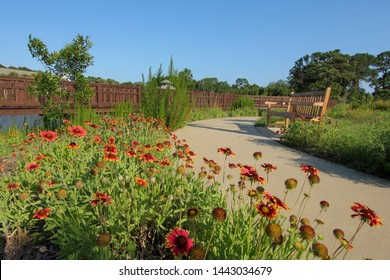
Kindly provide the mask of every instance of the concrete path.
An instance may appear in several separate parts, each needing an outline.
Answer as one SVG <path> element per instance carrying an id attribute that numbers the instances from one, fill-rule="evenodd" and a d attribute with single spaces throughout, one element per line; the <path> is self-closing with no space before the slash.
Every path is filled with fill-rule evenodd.
<path id="1" fill-rule="evenodd" d="M 288 178 L 294 178 L 298 180 L 298 188 L 288 195 L 286 202 L 291 208 L 298 196 L 299 190 L 305 178 L 305 174 L 300 169 L 300 164 L 312 165 L 319 169 L 321 182 L 313 188 L 310 199 L 303 215 L 313 221 L 319 212 L 319 202 L 326 199 L 331 207 L 318 218 L 326 223 L 316 228 L 316 232 L 321 233 L 325 238 L 324 242 L 332 253 L 335 240 L 332 233 L 333 229 L 340 228 L 345 232 L 346 238 L 350 238 L 354 233 L 360 221 L 358 218 L 351 218 L 352 211 L 349 207 L 355 202 L 359 202 L 373 209 L 382 219 L 383 227 L 371 227 L 365 224 L 353 243 L 353 250 L 348 253 L 347 259 L 359 260 L 369 258 L 390 260 L 390 181 L 371 176 L 309 155 L 289 148 L 275 141 L 277 134 L 265 128 L 257 128 L 253 125 L 258 118 L 252 117 L 235 118 L 213 119 L 194 122 L 175 132 L 180 139 L 186 139 L 191 149 L 198 155 L 194 160 L 198 169 L 203 163 L 202 157 L 213 159 L 223 166 L 224 156 L 216 152 L 219 147 L 229 147 L 238 156 L 228 158 L 228 162 L 254 165 L 253 153 L 259 151 L 264 154 L 259 163 L 269 163 L 276 165 L 278 169 L 270 174 L 269 181 L 264 187 L 270 193 L 282 199 L 284 195 L 284 181 Z M 260 166 L 259 173 L 262 177 L 267 177 Z M 298 206 L 296 206 L 288 215 L 297 213 Z M 308 191 L 308 184 L 304 192 Z"/>

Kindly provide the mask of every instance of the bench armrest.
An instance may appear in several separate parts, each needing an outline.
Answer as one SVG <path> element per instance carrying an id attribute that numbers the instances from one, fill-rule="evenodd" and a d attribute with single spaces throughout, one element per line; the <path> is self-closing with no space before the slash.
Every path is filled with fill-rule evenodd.
<path id="1" fill-rule="evenodd" d="M 267 108 L 271 108 L 273 106 L 271 105 L 275 105 L 278 103 L 274 101 L 265 101 L 265 103 L 267 106 Z"/>

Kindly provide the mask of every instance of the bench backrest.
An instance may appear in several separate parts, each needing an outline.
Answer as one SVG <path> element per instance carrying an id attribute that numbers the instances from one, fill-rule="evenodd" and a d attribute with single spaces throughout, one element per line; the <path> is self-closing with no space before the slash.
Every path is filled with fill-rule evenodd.
<path id="1" fill-rule="evenodd" d="M 300 93 L 291 94 L 288 106 L 287 111 L 299 115 L 310 117 L 319 117 L 320 119 L 325 115 L 328 103 L 330 97 L 331 89 L 329 86 L 326 90 L 320 91 Z"/>

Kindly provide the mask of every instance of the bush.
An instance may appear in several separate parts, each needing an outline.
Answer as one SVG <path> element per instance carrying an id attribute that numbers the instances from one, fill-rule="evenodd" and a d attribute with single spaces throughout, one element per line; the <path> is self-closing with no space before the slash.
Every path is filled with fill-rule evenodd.
<path id="1" fill-rule="evenodd" d="M 245 96 L 240 96 L 232 102 L 229 107 L 229 110 L 242 109 L 247 109 L 245 108 L 253 109 L 255 104 L 254 105 L 254 100 L 249 97 Z"/>
<path id="2" fill-rule="evenodd" d="M 148 81 L 144 84 L 142 100 L 142 111 L 144 115 L 154 117 L 163 120 L 168 127 L 173 130 L 185 125 L 192 108 L 193 107 L 190 98 L 189 89 L 187 81 L 184 76 L 178 76 L 176 69 L 174 71 L 172 59 L 171 62 L 168 76 L 164 76 L 160 67 L 157 73 L 153 76 L 150 71 Z M 172 86 L 165 89 L 162 88 L 164 80 L 168 79 Z"/>

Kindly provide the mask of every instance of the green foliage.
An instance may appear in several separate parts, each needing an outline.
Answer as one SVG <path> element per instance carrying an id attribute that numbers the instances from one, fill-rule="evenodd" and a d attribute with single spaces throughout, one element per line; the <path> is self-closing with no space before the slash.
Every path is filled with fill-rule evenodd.
<path id="1" fill-rule="evenodd" d="M 232 102 L 229 107 L 230 110 L 241 109 L 247 108 L 252 109 L 253 109 L 255 105 L 254 100 L 249 97 L 245 96 L 240 96 Z"/>
<path id="2" fill-rule="evenodd" d="M 379 76 L 372 80 L 371 84 L 375 87 L 375 90 L 373 94 L 376 98 L 390 99 L 390 78 L 389 74 L 390 70 L 390 51 L 386 51 L 381 53 L 377 56 L 376 66 L 375 64 Z"/>
<path id="3" fill-rule="evenodd" d="M 283 136 L 285 143 L 293 147 L 307 151 L 312 154 L 325 158 L 380 177 L 390 178 L 390 126 L 389 128 L 390 118 L 389 111 L 375 111 L 363 108 L 357 109 L 349 109 L 346 104 L 336 106 L 329 114 L 330 118 L 320 125 L 313 122 L 299 121 L 293 122 Z"/>
<path id="4" fill-rule="evenodd" d="M 390 100 L 378 100 L 373 103 L 373 108 L 378 110 L 389 111 L 390 111 Z"/>
<path id="5" fill-rule="evenodd" d="M 152 75 L 150 69 L 148 80 L 143 86 L 142 107 L 142 112 L 147 116 L 155 117 L 163 120 L 170 129 L 175 129 L 181 127 L 185 124 L 192 107 L 190 99 L 188 80 L 184 75 L 178 75 L 178 71 L 174 69 L 172 59 L 171 61 L 167 76 L 163 76 L 163 71 L 161 65 L 155 75 Z M 164 82 L 169 82 L 169 85 L 164 85 Z"/>
<path id="6" fill-rule="evenodd" d="M 35 78 L 35 82 L 28 84 L 28 92 L 33 95 L 38 96 L 41 98 L 44 110 L 45 111 L 44 122 L 45 128 L 52 129 L 58 126 L 58 120 L 62 118 L 64 114 L 69 113 L 70 105 L 69 101 L 71 97 L 70 93 L 64 89 L 61 85 L 61 79 L 59 76 L 55 76 L 46 71 L 47 72 L 38 72 Z"/>
<path id="7" fill-rule="evenodd" d="M 92 42 L 90 41 L 88 36 L 77 35 L 71 44 L 66 44 L 65 47 L 58 51 L 50 52 L 45 44 L 41 40 L 30 35 L 28 45 L 29 50 L 33 58 L 37 58 L 47 70 L 43 73 L 39 73 L 35 78 L 35 82 L 29 85 L 29 93 L 44 98 L 45 120 L 45 125 L 50 126 L 64 115 L 68 113 L 71 106 L 75 107 L 79 105 L 88 105 L 93 91 L 89 84 L 88 80 L 83 76 L 87 67 L 93 64 L 93 57 L 89 54 L 89 50 L 92 46 Z M 75 82 L 74 92 L 68 92 L 62 85 L 62 77 L 66 77 Z"/>
<path id="8" fill-rule="evenodd" d="M 363 89 L 359 87 L 360 83 L 370 81 L 376 75 L 376 71 L 373 67 L 376 61 L 375 56 L 368 54 L 356 54 L 352 56 L 341 53 L 340 50 L 334 50 L 325 53 L 319 52 L 304 56 L 296 61 L 294 66 L 290 71 L 289 81 L 291 86 L 297 92 L 302 92 L 321 89 L 330 86 L 332 87 L 332 97 L 347 100 L 352 97 L 360 99 L 361 95 L 365 93 Z"/>

